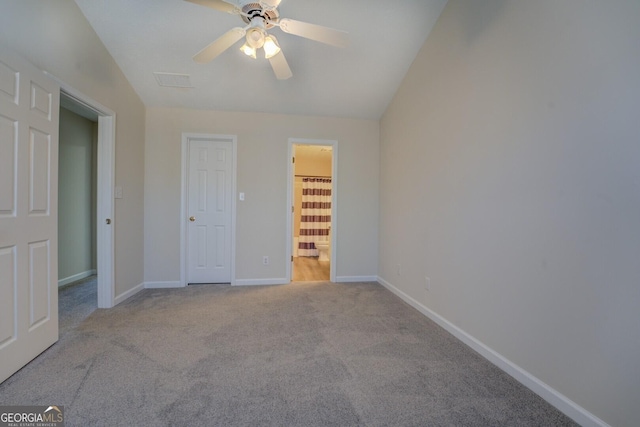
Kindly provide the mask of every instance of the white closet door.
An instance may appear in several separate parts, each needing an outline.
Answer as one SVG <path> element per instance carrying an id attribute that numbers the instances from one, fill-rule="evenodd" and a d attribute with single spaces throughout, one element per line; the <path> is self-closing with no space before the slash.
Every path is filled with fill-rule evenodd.
<path id="1" fill-rule="evenodd" d="M 31 64 L 17 55 L 0 47 L 0 361 L 0 381 L 3 381 L 58 340 L 57 246 L 57 204 L 59 87 Z"/>

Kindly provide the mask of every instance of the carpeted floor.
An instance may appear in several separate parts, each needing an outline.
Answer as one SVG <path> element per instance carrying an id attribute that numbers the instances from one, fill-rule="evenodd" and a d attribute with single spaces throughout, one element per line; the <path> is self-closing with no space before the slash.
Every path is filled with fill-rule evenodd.
<path id="1" fill-rule="evenodd" d="M 245 426 L 262 425 L 285 426 L 557 426 L 574 425 L 570 420 L 378 284 L 297 283 L 292 285 L 263 287 L 197 286 L 167 290 L 145 290 L 111 310 L 97 310 L 61 335 L 60 341 L 0 386 L 0 404 L 65 405 L 67 426 L 111 425 L 128 426 Z"/>
<path id="2" fill-rule="evenodd" d="M 60 337 L 76 327 L 97 309 L 97 276 L 94 275 L 60 288 L 58 292 L 59 322 L 59 333 Z"/>

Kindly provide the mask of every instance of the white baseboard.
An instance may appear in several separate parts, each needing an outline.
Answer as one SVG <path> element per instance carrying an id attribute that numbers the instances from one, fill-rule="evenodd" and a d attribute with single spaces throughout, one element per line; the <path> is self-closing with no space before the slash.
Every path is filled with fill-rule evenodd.
<path id="1" fill-rule="evenodd" d="M 115 306 L 122 302 L 141 291 L 144 289 L 144 283 L 141 283 L 133 288 L 115 297 L 114 302 L 114 306 Z"/>
<path id="2" fill-rule="evenodd" d="M 377 282 L 379 277 L 375 276 L 337 276 L 335 280 L 339 283 L 344 283 L 365 282 Z"/>
<path id="3" fill-rule="evenodd" d="M 429 318 L 498 367 L 513 377 L 562 412 L 584 427 L 611 427 L 606 423 L 522 368 L 512 362 L 466 332 L 431 310 L 381 277 L 377 277 L 377 281 L 410 305 Z"/>
<path id="4" fill-rule="evenodd" d="M 64 286 L 68 284 L 88 277 L 96 274 L 97 273 L 96 269 L 91 269 L 93 270 L 89 270 L 61 279 L 58 280 L 58 287 Z"/>
<path id="5" fill-rule="evenodd" d="M 145 282 L 144 284 L 144 288 L 147 289 L 154 289 L 175 288 L 180 288 L 185 286 L 179 281 L 158 281 L 156 282 Z"/>
<path id="6" fill-rule="evenodd" d="M 271 285 L 283 285 L 291 282 L 285 278 L 272 278 L 270 279 L 236 279 L 234 286 L 250 286 Z"/>

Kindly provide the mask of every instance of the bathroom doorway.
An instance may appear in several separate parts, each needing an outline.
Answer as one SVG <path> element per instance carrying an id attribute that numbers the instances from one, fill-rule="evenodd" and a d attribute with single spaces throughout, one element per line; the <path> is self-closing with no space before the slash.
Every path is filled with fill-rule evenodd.
<path id="1" fill-rule="evenodd" d="M 301 140 L 290 140 L 290 151 L 291 155 L 289 193 L 289 223 L 290 237 L 288 237 L 291 259 L 289 279 L 294 282 L 321 281 L 335 281 L 335 245 L 336 239 L 335 220 L 336 182 L 335 172 L 337 142 L 333 141 Z"/>

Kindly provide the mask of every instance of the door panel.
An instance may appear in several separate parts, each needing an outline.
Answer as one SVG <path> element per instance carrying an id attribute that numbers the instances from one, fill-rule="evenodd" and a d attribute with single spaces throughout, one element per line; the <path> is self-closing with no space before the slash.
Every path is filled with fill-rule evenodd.
<path id="1" fill-rule="evenodd" d="M 199 269 L 207 268 L 207 226 L 201 225 L 196 227 L 197 239 L 197 263 L 196 267 Z"/>
<path id="2" fill-rule="evenodd" d="M 5 116 L 0 116 L 0 217 L 15 215 L 16 191 L 16 175 L 17 153 L 17 122 Z"/>
<path id="3" fill-rule="evenodd" d="M 206 212 L 207 202 L 207 170 L 197 170 L 198 177 L 197 186 L 196 192 L 197 190 L 197 195 L 198 205 L 196 213 L 201 214 Z"/>
<path id="4" fill-rule="evenodd" d="M 0 58 L 0 95 L 7 101 L 16 105 L 18 105 L 18 78 L 19 74 L 17 70 L 7 64 L 7 60 Z"/>
<path id="5" fill-rule="evenodd" d="M 215 208 L 217 213 L 223 213 L 226 211 L 225 206 L 225 200 L 227 195 L 226 192 L 226 184 L 225 180 L 226 176 L 224 171 L 219 171 L 220 170 L 216 171 L 217 176 L 216 179 L 217 186 L 215 194 L 216 196 L 216 201 Z"/>
<path id="6" fill-rule="evenodd" d="M 13 53 L 0 48 L 0 361 L 0 381 L 3 381 L 55 342 L 58 338 L 57 265 L 57 188 L 59 87 L 31 64 Z"/>
<path id="7" fill-rule="evenodd" d="M 16 246 L 0 248 L 0 271 L 3 273 L 0 277 L 0 351 L 16 339 L 17 324 L 16 307 L 17 283 L 15 274 L 17 265 L 16 262 Z"/>
<path id="8" fill-rule="evenodd" d="M 50 207 L 50 187 L 51 179 L 50 175 L 51 153 L 51 136 L 35 129 L 30 129 L 30 157 L 29 180 L 29 194 L 30 206 L 29 213 L 32 215 L 47 215 Z"/>
<path id="9" fill-rule="evenodd" d="M 34 242 L 29 244 L 29 296 L 30 318 L 29 327 L 30 330 L 42 323 L 50 319 L 51 294 L 50 289 L 49 270 L 50 260 L 49 241 L 44 241 L 40 242 Z"/>
<path id="10" fill-rule="evenodd" d="M 227 227 L 223 226 L 215 226 L 215 240 L 216 248 L 215 255 L 216 253 L 215 264 L 214 264 L 216 268 L 224 268 L 226 264 L 226 253 L 225 249 L 226 247 L 225 236 Z"/>
<path id="11" fill-rule="evenodd" d="M 188 144 L 189 161 L 188 166 L 188 217 L 193 218 L 188 224 L 187 243 L 187 283 L 229 283 L 231 279 L 231 225 L 232 183 L 231 176 L 233 165 L 233 147 L 231 142 L 217 140 L 189 139 Z"/>
<path id="12" fill-rule="evenodd" d="M 53 94 L 38 84 L 32 81 L 31 86 L 30 108 L 32 113 L 39 116 L 47 121 L 51 121 L 53 112 L 52 109 L 52 100 Z"/>

